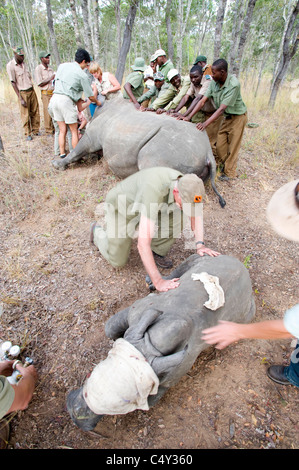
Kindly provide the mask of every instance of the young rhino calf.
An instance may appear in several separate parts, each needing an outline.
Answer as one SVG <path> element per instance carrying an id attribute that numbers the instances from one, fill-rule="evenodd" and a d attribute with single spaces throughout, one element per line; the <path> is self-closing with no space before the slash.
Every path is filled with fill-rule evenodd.
<path id="1" fill-rule="evenodd" d="M 91 375 L 80 389 L 70 392 L 67 399 L 67 407 L 71 417 L 78 427 L 86 431 L 94 428 L 104 414 L 124 414 L 139 409 L 147 410 L 161 398 L 169 388 L 176 384 L 191 368 L 201 351 L 209 347 L 201 338 L 203 329 L 216 325 L 221 320 L 233 321 L 241 323 L 248 323 L 255 315 L 255 305 L 250 278 L 247 270 L 242 263 L 233 257 L 222 255 L 215 257 L 206 256 L 202 257 L 196 254 L 191 256 L 175 269 L 168 278 L 180 277 L 180 287 L 161 293 L 153 293 L 135 302 L 129 307 L 119 312 L 108 320 L 105 327 L 106 335 L 116 341 L 107 358 L 96 366 Z"/>

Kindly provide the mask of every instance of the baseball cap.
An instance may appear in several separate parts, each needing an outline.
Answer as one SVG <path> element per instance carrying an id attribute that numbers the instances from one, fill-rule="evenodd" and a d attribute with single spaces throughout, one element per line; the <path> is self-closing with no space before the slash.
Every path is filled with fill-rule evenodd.
<path id="1" fill-rule="evenodd" d="M 200 61 L 205 62 L 206 64 L 207 60 L 207 57 L 203 55 L 198 55 L 200 56 L 197 56 L 193 64 L 194 65 L 195 65 Z"/>
<path id="2" fill-rule="evenodd" d="M 189 216 L 194 216 L 199 213 L 198 209 L 202 210 L 202 205 L 205 194 L 205 190 L 203 181 L 197 175 L 193 174 L 186 174 L 178 179 L 178 188 L 179 194 L 181 198 L 183 206 L 183 211 Z"/>
<path id="3" fill-rule="evenodd" d="M 299 241 L 299 179 L 290 182 L 284 185 L 275 192 L 271 198 L 266 211 L 268 220 L 272 227 L 278 234 L 291 241 Z"/>
<path id="4" fill-rule="evenodd" d="M 24 51 L 22 47 L 20 45 L 19 47 L 15 47 L 13 48 L 13 52 L 19 55 L 24 55 Z"/>
<path id="5" fill-rule="evenodd" d="M 166 56 L 166 52 L 164 50 L 160 49 L 158 49 L 158 51 L 157 49 L 151 58 L 151 61 L 153 61 L 157 59 L 158 57 L 162 56 Z"/>
<path id="6" fill-rule="evenodd" d="M 165 78 L 163 74 L 161 73 L 163 72 L 158 72 L 160 71 L 156 72 L 153 76 L 153 79 L 156 80 L 162 81 L 166 79 Z"/>
<path id="7" fill-rule="evenodd" d="M 170 82 L 171 80 L 171 79 L 177 75 L 179 75 L 179 73 L 177 69 L 172 69 L 168 72 L 167 77 Z"/>
<path id="8" fill-rule="evenodd" d="M 40 59 L 43 58 L 50 56 L 51 54 L 45 51 L 41 51 L 39 54 L 39 57 Z"/>

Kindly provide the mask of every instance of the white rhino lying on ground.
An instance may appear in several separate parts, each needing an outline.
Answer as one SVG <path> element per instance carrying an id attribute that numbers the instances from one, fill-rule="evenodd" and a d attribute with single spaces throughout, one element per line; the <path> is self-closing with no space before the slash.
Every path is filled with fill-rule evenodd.
<path id="1" fill-rule="evenodd" d="M 180 284 L 178 288 L 161 293 L 152 293 L 111 317 L 107 322 L 105 328 L 106 335 L 115 341 L 114 346 L 105 360 L 99 363 L 81 388 L 71 391 L 67 398 L 67 407 L 71 417 L 78 427 L 86 431 L 94 428 L 103 415 L 124 414 L 139 409 L 147 410 L 154 404 L 189 371 L 200 353 L 209 346 L 201 338 L 202 331 L 217 324 L 219 320 L 223 320 L 247 323 L 252 319 L 255 313 L 255 305 L 250 278 L 247 270 L 243 264 L 234 257 L 222 255 L 215 257 L 195 255 L 191 256 L 175 269 L 167 279 L 180 277 Z"/>
<path id="2" fill-rule="evenodd" d="M 194 173 L 205 181 L 210 177 L 212 186 L 219 199 L 221 206 L 225 207 L 225 201 L 218 192 L 215 184 L 216 164 L 207 134 L 197 130 L 195 125 L 184 121 L 179 121 L 167 115 L 158 115 L 154 113 L 137 111 L 131 103 L 121 97 L 107 102 L 102 107 L 98 107 L 85 133 L 75 148 L 65 158 L 52 160 L 52 165 L 59 170 L 64 170 L 71 164 L 80 160 L 90 154 L 102 151 L 104 159 L 108 162 L 109 167 L 117 176 L 124 178 L 142 169 L 160 166 L 173 168 L 183 173 Z"/>

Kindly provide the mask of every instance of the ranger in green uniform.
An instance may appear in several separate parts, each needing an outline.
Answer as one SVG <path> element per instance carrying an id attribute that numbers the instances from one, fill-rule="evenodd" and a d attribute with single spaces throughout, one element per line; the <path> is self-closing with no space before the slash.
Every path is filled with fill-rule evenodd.
<path id="1" fill-rule="evenodd" d="M 137 247 L 146 271 L 150 277 L 153 284 L 158 291 L 166 291 L 179 286 L 179 279 L 166 280 L 161 277 L 156 264 L 167 269 L 173 266 L 165 257 L 176 240 L 180 236 L 187 215 L 191 220 L 191 227 L 194 233 L 197 250 L 197 254 L 215 256 L 220 254 L 204 246 L 203 237 L 203 226 L 202 203 L 205 192 L 202 180 L 193 174 L 183 175 L 176 170 L 164 167 L 156 167 L 142 170 L 133 174 L 116 185 L 108 194 L 106 200 L 106 230 L 94 223 L 91 230 L 91 240 L 98 248 L 105 259 L 114 267 L 122 267 L 128 262 L 133 237 L 138 237 Z"/>
<path id="2" fill-rule="evenodd" d="M 177 107 L 183 97 L 187 92 L 190 86 L 191 82 L 189 76 L 181 77 L 177 69 L 171 69 L 168 73 L 167 77 L 168 77 L 170 84 L 169 88 L 152 103 L 150 109 L 157 112 L 158 115 L 169 110 L 174 109 Z"/>
<path id="3" fill-rule="evenodd" d="M 213 80 L 210 85 L 204 96 L 193 110 L 192 115 L 199 111 L 204 105 L 209 98 L 213 98 L 216 109 L 212 116 L 203 123 L 198 123 L 196 128 L 203 130 L 222 115 L 223 119 L 218 132 L 216 148 L 218 163 L 224 164 L 224 169 L 222 174 L 219 179 L 224 180 L 228 180 L 235 177 L 237 167 L 238 155 L 244 131 L 247 121 L 247 108 L 243 101 L 240 90 L 240 82 L 234 75 L 228 74 L 228 67 L 227 62 L 223 59 L 217 59 L 212 66 L 212 72 Z"/>
<path id="4" fill-rule="evenodd" d="M 144 75 L 143 73 L 145 69 L 145 62 L 143 58 L 140 57 L 135 59 L 134 65 L 132 66 L 133 72 L 126 77 L 126 82 L 124 86 L 123 95 L 124 99 L 130 99 L 134 104 L 137 109 L 139 109 L 140 105 L 137 100 L 137 99 L 143 95 L 144 89 Z"/>
<path id="5" fill-rule="evenodd" d="M 160 49 L 156 50 L 151 59 L 151 60 L 156 61 L 158 67 L 157 70 L 163 74 L 167 83 L 169 83 L 169 79 L 167 77 L 169 71 L 174 68 L 174 66 L 171 60 L 166 58 L 166 53 L 164 50 Z"/>

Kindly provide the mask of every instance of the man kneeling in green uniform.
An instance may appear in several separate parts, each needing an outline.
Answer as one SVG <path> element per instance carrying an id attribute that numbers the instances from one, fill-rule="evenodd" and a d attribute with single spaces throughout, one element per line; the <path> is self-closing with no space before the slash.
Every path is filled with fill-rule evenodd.
<path id="1" fill-rule="evenodd" d="M 114 267 L 122 267 L 128 262 L 132 240 L 136 235 L 136 229 L 138 225 L 138 250 L 146 271 L 157 291 L 166 291 L 178 287 L 179 279 L 166 280 L 161 277 L 157 267 L 171 268 L 173 263 L 165 258 L 175 241 L 180 235 L 186 220 L 186 215 L 190 217 L 192 229 L 194 233 L 197 253 L 202 256 L 206 254 L 214 257 L 220 254 L 206 247 L 203 240 L 203 199 L 205 192 L 202 180 L 193 174 L 184 175 L 176 170 L 163 167 L 158 167 L 141 170 L 130 176 L 119 183 L 109 192 L 106 198 L 106 230 L 94 223 L 91 232 L 91 240 L 97 247 L 105 259 Z"/>

